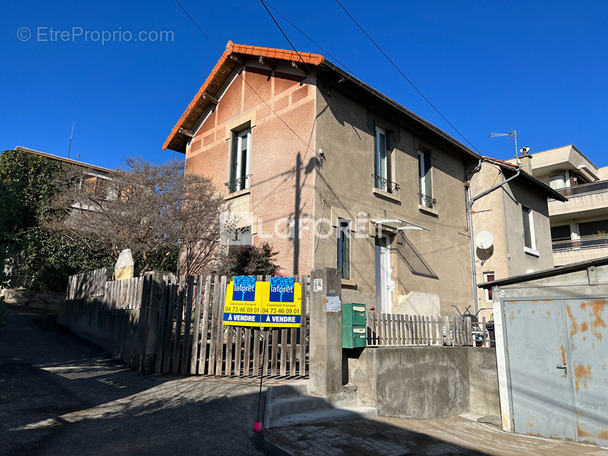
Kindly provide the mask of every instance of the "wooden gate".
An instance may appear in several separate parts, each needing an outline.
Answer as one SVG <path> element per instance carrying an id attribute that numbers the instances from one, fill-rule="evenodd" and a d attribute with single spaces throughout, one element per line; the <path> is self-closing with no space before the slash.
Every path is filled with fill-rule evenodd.
<path id="1" fill-rule="evenodd" d="M 300 279 L 302 286 L 302 328 L 275 329 L 271 328 L 258 329 L 224 326 L 222 321 L 227 281 L 225 276 L 189 277 L 163 276 L 158 324 L 155 369 L 155 373 L 171 373 L 245 377 L 252 376 L 291 377 L 308 377 L 308 350 L 309 322 L 307 308 L 309 297 L 308 276 L 302 275 Z"/>

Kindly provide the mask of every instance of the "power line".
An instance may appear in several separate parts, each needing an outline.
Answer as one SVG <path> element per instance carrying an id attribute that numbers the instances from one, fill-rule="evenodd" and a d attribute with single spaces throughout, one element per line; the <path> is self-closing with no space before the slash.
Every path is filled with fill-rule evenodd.
<path id="1" fill-rule="evenodd" d="M 188 17 L 191 21 L 198 29 L 203 35 L 210 43 L 215 49 L 218 53 L 222 54 L 221 50 L 220 50 L 210 38 L 201 28 L 188 12 L 181 4 L 178 0 L 175 0 L 177 4 Z"/>
<path id="2" fill-rule="evenodd" d="M 299 136 L 293 129 L 272 107 L 254 88 L 240 73 L 238 75 L 242 80 L 254 93 L 270 110 L 288 129 L 291 133 L 305 145 L 307 149 L 309 149 L 316 154 L 316 152 L 311 148 L 309 143 Z M 197 28 L 210 43 L 219 54 L 223 54 L 222 52 L 202 29 L 195 20 L 181 4 L 178 0 L 174 0 L 182 10 Z M 303 63 L 304 61 L 298 52 L 296 51 Z"/>
<path id="3" fill-rule="evenodd" d="M 295 29 L 317 47 L 325 54 L 329 56 L 335 62 L 352 74 L 354 72 L 350 69 L 336 57 L 334 56 L 328 51 L 315 41 L 302 30 L 298 27 L 291 21 L 282 14 L 266 1 L 264 1 L 267 7 L 271 9 L 285 21 Z"/>
<path id="4" fill-rule="evenodd" d="M 260 0 L 265 9 L 270 16 L 273 21 L 284 37 L 288 42 L 292 48 L 296 53 L 302 62 L 306 66 L 308 71 L 310 72 L 310 69 L 298 51 L 293 44 L 276 20 L 268 8 L 264 0 Z"/>
<path id="5" fill-rule="evenodd" d="M 393 61 L 384 51 L 363 28 L 346 9 L 339 0 L 335 0 L 342 9 L 357 26 L 400 74 L 423 99 L 457 132 L 474 150 L 481 154 L 481 152 L 453 125 L 439 110 L 415 85 Z"/>

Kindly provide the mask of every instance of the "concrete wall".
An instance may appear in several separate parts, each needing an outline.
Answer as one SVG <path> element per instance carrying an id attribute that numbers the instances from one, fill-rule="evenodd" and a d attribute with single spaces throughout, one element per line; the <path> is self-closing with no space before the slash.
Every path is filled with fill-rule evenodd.
<path id="1" fill-rule="evenodd" d="M 242 77 L 234 76 L 220 94 L 218 104 L 204 116 L 186 151 L 186 172 L 204 175 L 212 180 L 218 192 L 225 195 L 227 205 L 234 211 L 253 213 L 252 228 L 254 245 L 267 240 L 279 254 L 274 259 L 281 267 L 281 274 L 311 273 L 313 251 L 312 221 L 298 238 L 289 237 L 288 218 L 296 225 L 312 217 L 315 158 L 314 130 L 315 126 L 315 96 L 314 75 L 306 77 L 285 63 L 279 63 L 272 72 L 258 63 L 257 59 L 251 59 L 240 70 Z M 247 128 L 251 127 L 250 174 L 250 188 L 229 195 L 226 184 L 230 179 L 230 153 L 233 133 Z"/>
<path id="2" fill-rule="evenodd" d="M 127 309 L 114 307 L 105 301 L 103 296 L 78 300 L 67 300 L 62 303 L 57 320 L 59 324 L 67 328 L 76 334 L 92 342 L 101 347 L 123 362 L 143 372 L 150 372 L 154 369 L 157 328 L 160 315 L 160 305 L 161 277 L 159 273 L 150 272 L 145 275 L 141 302 L 138 308 Z"/>
<path id="3" fill-rule="evenodd" d="M 453 304 L 462 307 L 471 304 L 472 294 L 470 263 L 470 249 L 467 237 L 460 234 L 467 231 L 465 188 L 463 184 L 466 164 L 461 157 L 448 151 L 431 137 L 421 137 L 399 122 L 393 114 L 377 112 L 336 90 L 329 91 L 320 86 L 317 97 L 316 145 L 327 158 L 319 168 L 315 190 L 315 219 L 330 219 L 331 227 L 323 225 L 321 230 L 329 237 L 320 239 L 315 249 L 314 267 L 337 267 L 337 221 L 339 217 L 351 221 L 351 278 L 343 283 L 345 300 L 358 297 L 360 302 L 376 302 L 375 261 L 375 226 L 369 222 L 374 218 L 390 218 L 406 220 L 430 229 L 430 231 L 402 231 L 394 235 L 391 246 L 392 288 L 393 312 L 398 311 L 398 306 L 412 292 L 433 294 L 440 296 L 441 314 L 454 314 Z M 374 141 L 375 125 L 380 125 L 392 132 L 392 180 L 400 185 L 400 190 L 391 194 L 374 189 Z M 430 210 L 419 205 L 418 150 L 431 150 L 433 195 L 437 200 L 435 208 Z"/>
<path id="4" fill-rule="evenodd" d="M 107 306 L 104 301 L 93 298 L 83 300 L 68 300 L 63 303 L 58 317 L 58 323 L 80 336 L 101 347 L 123 362 L 134 367 L 138 367 L 142 351 L 139 341 L 137 330 L 139 325 L 140 309 L 113 309 Z"/>
<path id="5" fill-rule="evenodd" d="M 390 416 L 420 418 L 432 418 L 456 415 L 467 412 L 500 416 L 495 350 L 491 349 L 460 347 L 386 347 L 364 349 L 359 358 L 349 358 L 349 381 L 357 385 L 357 396 L 360 404 L 377 407 L 379 415 Z"/>
<path id="6" fill-rule="evenodd" d="M 61 305 L 65 299 L 65 293 L 50 293 L 36 292 L 29 290 L 5 289 L 0 289 L 0 296 L 4 297 L 7 304 L 15 305 L 24 307 L 55 312 L 59 312 Z"/>

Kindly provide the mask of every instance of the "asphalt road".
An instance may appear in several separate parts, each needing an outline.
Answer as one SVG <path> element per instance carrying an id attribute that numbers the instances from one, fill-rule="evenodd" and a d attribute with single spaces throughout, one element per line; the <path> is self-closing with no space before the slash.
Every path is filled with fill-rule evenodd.
<path id="1" fill-rule="evenodd" d="M 116 362 L 99 348 L 58 327 L 51 316 L 34 314 L 12 308 L 7 311 L 8 323 L 0 334 L 0 455 L 180 455 L 260 455 L 251 439 L 257 404 L 258 380 L 241 381 L 226 379 L 218 380 L 195 377 L 143 376 Z"/>

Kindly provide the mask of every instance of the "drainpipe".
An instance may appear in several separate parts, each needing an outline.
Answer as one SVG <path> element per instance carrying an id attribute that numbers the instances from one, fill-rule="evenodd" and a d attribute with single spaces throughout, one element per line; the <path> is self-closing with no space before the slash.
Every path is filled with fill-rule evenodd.
<path id="1" fill-rule="evenodd" d="M 478 296 L 475 259 L 475 244 L 473 231 L 472 208 L 474 203 L 479 199 L 484 197 L 518 177 L 521 173 L 521 168 L 518 166 L 516 174 L 515 174 L 506 180 L 479 194 L 473 197 L 470 196 L 470 185 L 467 189 L 468 204 L 467 213 L 468 222 L 470 230 L 470 239 L 471 261 L 472 269 L 473 287 L 474 305 L 475 315 L 477 315 L 478 309 Z M 478 172 L 484 159 L 482 158 L 477 165 L 468 175 L 469 182 L 472 176 L 472 175 Z"/>

